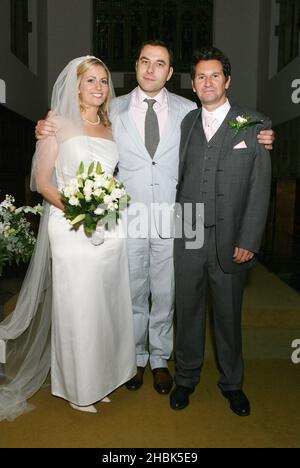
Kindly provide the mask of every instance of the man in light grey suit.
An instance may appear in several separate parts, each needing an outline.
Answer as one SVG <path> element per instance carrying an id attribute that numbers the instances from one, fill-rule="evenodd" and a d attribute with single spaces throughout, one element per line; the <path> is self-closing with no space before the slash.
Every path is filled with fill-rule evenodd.
<path id="1" fill-rule="evenodd" d="M 219 384 L 223 396 L 229 400 L 231 410 L 240 416 L 250 415 L 250 404 L 242 390 L 244 365 L 243 364 L 241 330 L 241 314 L 242 300 L 247 271 L 255 262 L 263 233 L 267 215 L 270 189 L 271 167 L 269 154 L 264 147 L 257 142 L 257 135 L 261 129 L 271 127 L 271 123 L 266 117 L 236 105 L 231 106 L 226 96 L 231 77 L 231 67 L 228 59 L 219 49 L 205 48 L 195 54 L 192 64 L 192 81 L 194 89 L 202 103 L 202 108 L 187 115 L 182 123 L 177 201 L 180 205 L 190 202 L 195 210 L 196 203 L 204 203 L 204 243 L 202 248 L 195 250 L 188 249 L 184 238 L 175 240 L 174 252 L 175 270 L 177 330 L 176 343 L 176 386 L 170 396 L 171 408 L 179 410 L 189 405 L 189 396 L 199 381 L 204 358 L 205 338 L 205 314 L 208 284 L 212 291 L 214 334 L 219 368 L 221 373 Z"/>
<path id="2" fill-rule="evenodd" d="M 136 390 L 143 384 L 143 374 L 149 358 L 154 380 L 154 387 L 160 394 L 168 394 L 172 386 L 172 378 L 168 370 L 167 363 L 172 351 L 173 345 L 172 327 L 174 303 L 173 242 L 171 230 L 166 221 L 172 214 L 168 211 L 174 203 L 176 191 L 178 163 L 178 153 L 180 134 L 180 124 L 186 114 L 197 107 L 195 103 L 167 91 L 164 86 L 173 74 L 172 61 L 172 53 L 166 44 L 160 41 L 148 41 L 141 46 L 136 60 L 136 73 L 138 85 L 130 94 L 116 98 L 112 104 L 110 116 L 113 128 L 113 133 L 119 152 L 118 178 L 123 182 L 132 198 L 132 203 L 128 216 L 128 226 L 131 219 L 130 211 L 136 209 L 136 203 L 142 203 L 147 212 L 147 227 L 142 226 L 138 235 L 127 240 L 136 343 L 137 375 L 127 383 L 128 390 Z M 150 117 L 150 138 L 147 134 L 147 121 Z M 153 110 L 149 118 L 149 107 L 148 100 Z M 152 132 L 156 124 L 157 130 Z"/>

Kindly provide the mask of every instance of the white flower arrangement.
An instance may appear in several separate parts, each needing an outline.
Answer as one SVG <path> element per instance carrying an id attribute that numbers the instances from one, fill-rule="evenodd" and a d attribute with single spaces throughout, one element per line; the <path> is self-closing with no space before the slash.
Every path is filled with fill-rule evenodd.
<path id="1" fill-rule="evenodd" d="M 7 264 L 11 265 L 15 262 L 18 265 L 21 261 L 26 263 L 30 258 L 32 254 L 36 240 L 30 224 L 25 215 L 29 213 L 36 215 L 41 215 L 43 210 L 42 206 L 39 204 L 34 207 L 24 206 L 17 208 L 14 204 L 15 200 L 13 196 L 9 195 L 6 195 L 5 200 L 0 203 L 0 276 L 2 275 L 3 269 Z"/>
<path id="2" fill-rule="evenodd" d="M 65 217 L 69 220 L 73 228 L 77 229 L 82 225 L 87 236 L 90 236 L 101 226 L 116 224 L 119 218 L 119 212 L 130 204 L 130 197 L 126 192 L 124 186 L 114 177 L 110 176 L 103 171 L 100 162 L 95 166 L 94 161 L 86 171 L 82 161 L 77 172 L 76 178 L 71 179 L 60 194 L 65 207 L 64 212 Z"/>
<path id="3" fill-rule="evenodd" d="M 228 124 L 230 128 L 235 129 L 235 134 L 236 136 L 239 132 L 239 131 L 247 127 L 252 126 L 263 123 L 263 120 L 257 120 L 253 121 L 251 116 L 248 116 L 240 115 L 236 117 L 236 121 L 232 122 L 233 121 L 229 121 Z"/>

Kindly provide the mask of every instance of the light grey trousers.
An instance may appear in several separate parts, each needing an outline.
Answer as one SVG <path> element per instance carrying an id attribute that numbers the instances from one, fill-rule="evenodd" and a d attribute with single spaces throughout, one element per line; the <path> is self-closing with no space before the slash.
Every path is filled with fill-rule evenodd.
<path id="1" fill-rule="evenodd" d="M 129 263 L 131 295 L 132 299 L 135 335 L 137 366 L 146 367 L 149 358 L 151 368 L 167 367 L 167 361 L 170 357 L 173 347 L 173 325 L 174 303 L 174 277 L 173 254 L 173 239 L 150 238 L 146 239 L 127 239 L 127 248 Z"/>

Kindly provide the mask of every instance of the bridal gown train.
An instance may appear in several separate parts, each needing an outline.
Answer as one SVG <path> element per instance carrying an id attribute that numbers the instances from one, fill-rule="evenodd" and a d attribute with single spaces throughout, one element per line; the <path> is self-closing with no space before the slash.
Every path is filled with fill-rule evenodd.
<path id="1" fill-rule="evenodd" d="M 100 400 L 135 375 L 136 371 L 133 323 L 125 239 L 121 235 L 121 225 L 117 226 L 115 230 L 105 233 L 105 240 L 103 244 L 95 246 L 85 234 L 82 227 L 77 231 L 70 229 L 70 223 L 65 219 L 61 210 L 51 205 L 48 227 L 52 257 L 53 287 L 52 352 L 51 359 L 51 379 L 52 393 L 78 405 L 88 405 Z M 74 177 L 81 161 L 87 166 L 93 161 L 101 163 L 103 170 L 112 175 L 118 160 L 116 144 L 112 141 L 95 137 L 81 136 L 69 139 L 60 145 L 55 168 L 58 188 L 62 189 L 70 178 Z"/>

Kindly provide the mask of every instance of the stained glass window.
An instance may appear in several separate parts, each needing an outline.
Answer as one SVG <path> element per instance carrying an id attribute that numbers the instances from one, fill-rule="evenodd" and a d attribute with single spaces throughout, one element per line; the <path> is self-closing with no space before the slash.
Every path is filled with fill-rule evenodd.
<path id="1" fill-rule="evenodd" d="M 121 1 L 113 0 L 94 0 L 94 54 L 104 60 L 112 71 L 133 71 L 136 50 L 142 41 L 153 39 L 159 39 L 169 43 L 174 52 L 176 71 L 188 72 L 190 60 L 193 50 L 204 45 L 211 45 L 212 39 L 213 0 L 147 0 L 125 0 Z"/>

